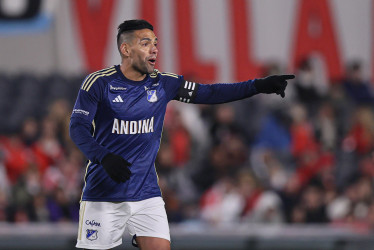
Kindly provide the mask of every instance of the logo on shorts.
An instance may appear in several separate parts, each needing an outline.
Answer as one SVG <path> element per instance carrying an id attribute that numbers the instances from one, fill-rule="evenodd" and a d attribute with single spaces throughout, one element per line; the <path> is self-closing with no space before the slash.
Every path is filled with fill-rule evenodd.
<path id="1" fill-rule="evenodd" d="M 87 225 L 95 227 L 96 226 L 97 227 L 101 227 L 101 223 L 99 222 L 94 221 L 96 220 L 86 220 L 85 223 Z"/>
<path id="2" fill-rule="evenodd" d="M 97 239 L 98 237 L 97 232 L 98 234 L 98 230 L 89 229 L 85 230 L 87 231 L 86 237 L 87 239 L 92 241 Z"/>

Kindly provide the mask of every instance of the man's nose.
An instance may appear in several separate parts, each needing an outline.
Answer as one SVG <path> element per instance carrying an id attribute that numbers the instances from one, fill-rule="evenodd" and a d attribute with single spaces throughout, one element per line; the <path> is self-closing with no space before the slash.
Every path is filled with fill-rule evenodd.
<path id="1" fill-rule="evenodd" d="M 158 49 L 156 45 L 153 45 L 151 49 L 151 53 L 153 54 L 157 54 L 158 53 Z"/>

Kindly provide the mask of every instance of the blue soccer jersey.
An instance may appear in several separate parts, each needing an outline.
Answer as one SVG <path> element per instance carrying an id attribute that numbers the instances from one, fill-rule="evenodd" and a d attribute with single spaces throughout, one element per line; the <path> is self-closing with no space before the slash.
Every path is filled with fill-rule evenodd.
<path id="1" fill-rule="evenodd" d="M 89 160 L 86 170 L 82 199 L 93 201 L 136 201 L 158 196 L 161 196 L 156 170 L 154 165 L 160 143 L 163 123 L 167 104 L 173 99 L 188 103 L 220 103 L 232 101 L 251 96 L 257 93 L 252 80 L 234 84 L 212 84 L 208 85 L 185 81 L 182 76 L 170 73 L 161 73 L 157 71 L 148 75 L 141 81 L 134 81 L 127 79 L 122 73 L 118 65 L 117 65 L 91 74 L 85 79 L 81 87 L 71 116 L 70 133 L 73 140 Z M 123 183 L 118 183 L 112 180 L 100 164 L 101 160 L 109 152 L 119 155 L 132 164 L 130 168 L 131 176 L 129 180 Z"/>

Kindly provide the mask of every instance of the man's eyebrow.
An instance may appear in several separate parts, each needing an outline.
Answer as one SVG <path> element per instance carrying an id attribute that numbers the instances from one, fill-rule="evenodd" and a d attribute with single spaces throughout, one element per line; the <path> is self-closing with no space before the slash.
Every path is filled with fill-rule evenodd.
<path id="1" fill-rule="evenodd" d="M 152 39 L 150 38 L 144 37 L 146 38 L 143 38 L 139 41 L 147 40 L 148 41 L 152 41 Z M 157 36 L 155 39 L 156 43 L 158 40 Z"/>

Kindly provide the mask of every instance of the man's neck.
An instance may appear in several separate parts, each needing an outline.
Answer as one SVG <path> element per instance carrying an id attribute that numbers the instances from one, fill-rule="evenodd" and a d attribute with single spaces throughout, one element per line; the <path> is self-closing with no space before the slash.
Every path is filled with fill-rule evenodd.
<path id="1" fill-rule="evenodd" d="M 120 68 L 123 74 L 127 79 L 135 81 L 142 81 L 146 76 L 146 74 L 143 74 L 138 71 L 134 70 L 132 67 L 128 67 L 124 64 L 122 63 L 120 66 Z"/>

